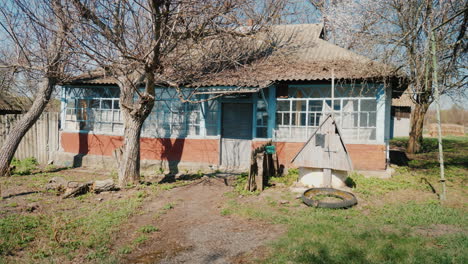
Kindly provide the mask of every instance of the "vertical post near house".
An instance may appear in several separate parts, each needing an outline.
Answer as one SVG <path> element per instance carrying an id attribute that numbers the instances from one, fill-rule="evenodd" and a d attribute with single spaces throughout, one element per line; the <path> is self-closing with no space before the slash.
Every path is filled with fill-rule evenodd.
<path id="1" fill-rule="evenodd" d="M 333 119 L 334 117 L 334 93 L 335 87 L 334 89 L 335 84 L 334 75 L 334 69 L 332 69 L 331 72 L 331 81 L 332 79 L 331 88 L 331 112 Z"/>
<path id="2" fill-rule="evenodd" d="M 434 34 L 434 30 L 432 30 L 430 40 L 431 40 L 432 52 L 433 74 L 434 95 L 435 99 L 436 107 L 436 112 L 438 131 L 438 144 L 439 152 L 440 174 L 440 180 L 442 187 L 442 191 L 440 195 L 440 200 L 446 200 L 446 188 L 444 170 L 444 161 L 443 154 L 442 135 L 441 129 L 440 110 L 440 98 L 438 86 L 437 66 L 436 49 L 436 44 Z"/>

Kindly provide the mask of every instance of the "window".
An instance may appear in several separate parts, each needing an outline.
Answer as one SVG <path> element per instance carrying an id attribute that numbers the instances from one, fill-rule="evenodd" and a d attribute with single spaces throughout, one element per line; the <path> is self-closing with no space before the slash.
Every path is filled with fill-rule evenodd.
<path id="1" fill-rule="evenodd" d="M 332 101 L 328 94 L 324 89 L 316 91 L 307 90 L 303 88 L 299 89 L 289 88 L 290 95 L 289 98 L 277 98 L 276 121 L 275 138 L 278 140 L 286 140 L 290 139 L 305 140 L 314 132 L 326 116 L 333 113 L 335 119 L 340 127 L 345 140 L 354 141 L 371 141 L 376 139 L 376 128 L 377 124 L 376 119 L 377 102 L 375 97 L 347 97 L 337 98 Z M 304 96 L 321 96 L 308 98 Z"/>
<path id="2" fill-rule="evenodd" d="M 66 98 L 65 119 L 65 129 L 70 130 L 76 130 L 95 131 L 102 132 L 121 133 L 123 127 L 123 123 L 118 105 L 119 98 Z"/>
<path id="3" fill-rule="evenodd" d="M 123 123 L 119 99 L 114 88 L 95 88 L 91 89 L 85 88 L 65 88 L 65 112 L 64 129 L 76 131 L 79 130 L 100 132 L 104 133 L 119 134 L 123 134 Z M 156 92 L 159 96 L 156 100 L 152 112 L 145 121 L 142 131 L 142 136 L 161 137 L 184 137 L 190 135 L 200 135 L 200 127 L 201 117 L 200 104 L 182 103 L 177 96 L 176 92 L 170 89 L 158 88 Z M 217 124 L 217 105 L 216 101 L 210 101 L 209 104 L 207 132 L 216 134 Z M 115 96 L 117 97 L 103 97 L 107 95 Z"/>
<path id="4" fill-rule="evenodd" d="M 219 109 L 219 104 L 217 100 L 212 100 L 204 103 L 205 107 L 204 108 L 205 113 L 204 114 L 205 121 L 206 135 L 209 136 L 214 136 L 219 135 L 218 127 Z"/>
<path id="5" fill-rule="evenodd" d="M 152 112 L 145 121 L 142 132 L 143 136 L 160 138 L 169 137 L 185 137 L 191 135 L 200 135 L 200 104 L 182 103 L 177 96 L 171 97 L 167 96 L 156 100 Z"/>
<path id="6" fill-rule="evenodd" d="M 259 138 L 267 138 L 268 136 L 267 132 L 268 126 L 268 111 L 267 106 L 264 99 L 260 97 L 257 101 L 256 122 L 256 137 Z"/>

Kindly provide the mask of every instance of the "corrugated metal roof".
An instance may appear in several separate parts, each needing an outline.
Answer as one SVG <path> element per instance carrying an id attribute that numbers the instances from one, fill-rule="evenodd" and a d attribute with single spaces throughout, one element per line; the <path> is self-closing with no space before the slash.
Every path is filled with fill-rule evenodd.
<path id="1" fill-rule="evenodd" d="M 277 81 L 293 81 L 328 80 L 332 78 L 332 69 L 336 79 L 361 79 L 391 77 L 395 77 L 392 67 L 374 61 L 321 39 L 323 31 L 323 24 L 294 24 L 292 25 L 277 25 L 272 27 L 271 34 L 275 43 L 275 49 L 269 56 L 258 60 L 252 64 L 214 74 L 207 74 L 187 86 L 191 87 L 214 86 L 265 87 Z M 116 84 L 116 79 L 105 75 L 101 73 L 91 73 L 80 76 L 69 83 L 76 84 Z"/>

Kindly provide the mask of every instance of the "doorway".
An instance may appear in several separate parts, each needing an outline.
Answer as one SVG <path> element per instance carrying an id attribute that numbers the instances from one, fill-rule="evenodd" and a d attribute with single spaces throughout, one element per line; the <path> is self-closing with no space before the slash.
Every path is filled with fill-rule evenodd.
<path id="1" fill-rule="evenodd" d="M 243 169 L 250 167 L 250 161 L 252 133 L 252 103 L 222 103 L 222 110 L 221 141 L 221 165 L 225 168 L 239 168 Z"/>

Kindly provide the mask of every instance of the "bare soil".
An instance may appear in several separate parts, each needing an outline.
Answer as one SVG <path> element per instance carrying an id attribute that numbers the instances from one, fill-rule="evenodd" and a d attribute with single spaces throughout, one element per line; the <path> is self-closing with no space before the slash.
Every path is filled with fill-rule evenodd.
<path id="1" fill-rule="evenodd" d="M 285 229 L 281 226 L 268 224 L 231 215 L 222 215 L 221 211 L 229 199 L 225 194 L 233 191 L 233 187 L 226 185 L 229 181 L 222 177 L 215 176 L 183 180 L 173 183 L 174 189 L 167 190 L 161 187 L 155 188 L 151 186 L 137 186 L 119 191 L 88 195 L 82 199 L 78 198 L 63 199 L 54 193 L 44 192 L 44 185 L 51 177 L 58 176 L 81 182 L 100 179 L 108 179 L 113 175 L 109 172 L 82 168 L 76 168 L 40 175 L 17 176 L 3 179 L 2 186 L 4 199 L 0 201 L 0 217 L 13 214 L 29 214 L 51 216 L 64 210 L 74 212 L 83 205 L 92 204 L 99 208 L 102 201 L 114 200 L 135 197 L 140 193 L 146 193 L 143 202 L 136 211 L 112 237 L 111 255 L 116 256 L 120 263 L 245 263 L 257 258 L 265 258 L 268 243 L 279 236 Z M 7 262 L 22 262 L 26 255 L 47 243 L 48 239 L 38 238 L 29 246 L 6 258 Z M 81 249 L 74 258 L 68 259 L 63 256 L 54 256 L 54 261 L 65 263 L 84 263 L 93 262 L 85 258 L 87 253 Z M 158 231 L 145 233 L 140 230 L 145 226 L 157 227 Z M 130 252 L 122 253 L 124 247 L 131 248 Z M 140 236 L 145 236 L 143 242 L 136 242 Z"/>
<path id="2" fill-rule="evenodd" d="M 222 178 L 209 178 L 205 177 L 190 184 L 167 191 L 148 202 L 143 206 L 144 210 L 141 215 L 137 215 L 128 221 L 128 227 L 123 229 L 128 231 L 118 235 L 116 241 L 127 241 L 138 234 L 133 231 L 137 226 L 152 225 L 158 227 L 160 231 L 156 232 L 144 243 L 122 260 L 126 263 L 243 263 L 263 254 L 267 243 L 283 232 L 281 227 L 244 219 L 234 216 L 221 216 L 222 207 L 228 199 L 223 194 L 232 190 Z"/>

